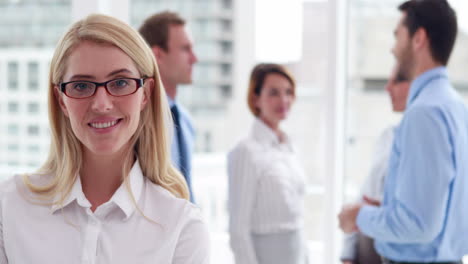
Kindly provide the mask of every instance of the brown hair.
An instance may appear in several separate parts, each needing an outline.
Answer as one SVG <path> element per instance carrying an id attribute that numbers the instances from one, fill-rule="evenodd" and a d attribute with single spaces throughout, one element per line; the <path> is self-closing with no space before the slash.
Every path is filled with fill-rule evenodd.
<path id="1" fill-rule="evenodd" d="M 260 95 L 263 85 L 267 75 L 272 74 L 278 74 L 284 77 L 292 84 L 293 90 L 293 94 L 295 97 L 295 80 L 287 69 L 283 66 L 278 64 L 268 63 L 263 63 L 256 65 L 253 69 L 251 73 L 248 90 L 247 99 L 248 106 L 250 110 L 254 116 L 258 116 L 260 114 L 259 110 L 255 105 L 255 98 Z"/>
<path id="2" fill-rule="evenodd" d="M 458 28 L 456 12 L 454 10 L 446 0 L 409 0 L 400 5 L 398 9 L 406 14 L 404 24 L 408 29 L 411 38 L 419 28 L 425 29 L 429 40 L 431 54 L 434 60 L 444 65 L 447 65 L 456 40 Z"/>
<path id="3" fill-rule="evenodd" d="M 185 25 L 186 21 L 177 14 L 178 13 L 167 11 L 155 14 L 146 19 L 139 29 L 139 32 L 148 44 L 150 47 L 157 46 L 161 48 L 167 52 L 168 51 L 169 31 L 169 27 L 173 25 Z"/>

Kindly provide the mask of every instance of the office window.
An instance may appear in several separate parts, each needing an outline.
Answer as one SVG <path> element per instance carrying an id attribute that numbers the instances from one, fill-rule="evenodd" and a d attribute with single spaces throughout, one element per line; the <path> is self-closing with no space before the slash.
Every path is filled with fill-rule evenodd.
<path id="1" fill-rule="evenodd" d="M 193 25 L 192 27 L 194 28 L 194 34 L 198 34 L 196 35 L 197 39 L 198 37 L 207 36 L 205 35 L 209 34 L 209 25 L 207 20 L 205 19 L 197 19 Z"/>
<path id="2" fill-rule="evenodd" d="M 229 20 L 221 20 L 221 25 L 223 32 L 231 32 L 232 30 L 232 22 Z"/>
<path id="3" fill-rule="evenodd" d="M 30 153 L 39 153 L 40 148 L 39 147 L 38 145 L 28 145 L 27 150 Z"/>
<path id="4" fill-rule="evenodd" d="M 19 162 L 16 160 L 8 160 L 7 165 L 12 166 L 10 167 L 15 167 L 19 166 Z"/>
<path id="5" fill-rule="evenodd" d="M 212 152 L 212 136 L 210 131 L 206 131 L 204 134 L 204 150 L 202 151 L 209 153 L 207 152 Z"/>
<path id="6" fill-rule="evenodd" d="M 37 125 L 30 125 L 27 127 L 27 131 L 28 135 L 32 136 L 36 136 L 39 135 L 39 126 Z"/>
<path id="7" fill-rule="evenodd" d="M 4 1 L 0 1 L 0 12 L 2 15 L 0 18 L 0 46 L 5 47 L 45 47 L 52 46 L 56 44 L 60 36 L 69 24 L 71 17 L 71 4 L 72 0 L 49 0 L 45 1 L 29 0 L 16 0 Z"/>
<path id="8" fill-rule="evenodd" d="M 30 161 L 28 161 L 26 165 L 29 167 L 34 168 L 36 168 L 41 165 L 36 161 L 32 160 Z"/>
<path id="9" fill-rule="evenodd" d="M 19 131 L 19 126 L 16 124 L 9 124 L 8 127 L 8 134 L 11 136 L 17 136 Z"/>
<path id="10" fill-rule="evenodd" d="M 223 41 L 219 44 L 221 45 L 222 53 L 225 54 L 229 55 L 232 54 L 232 42 Z"/>
<path id="11" fill-rule="evenodd" d="M 221 64 L 221 72 L 223 76 L 231 76 L 232 74 L 232 68 L 231 64 Z"/>
<path id="12" fill-rule="evenodd" d="M 16 102 L 9 102 L 8 105 L 8 111 L 10 114 L 14 114 L 19 112 L 19 104 Z"/>
<path id="13" fill-rule="evenodd" d="M 230 85 L 221 85 L 220 87 L 221 91 L 221 95 L 222 94 L 224 98 L 230 98 L 231 96 L 232 90 L 232 86 Z"/>
<path id="14" fill-rule="evenodd" d="M 222 0 L 222 2 L 223 8 L 230 9 L 232 8 L 232 0 Z"/>
<path id="15" fill-rule="evenodd" d="M 47 142 L 50 138 L 44 125 L 30 126 L 29 116 L 36 118 L 47 116 L 47 109 L 41 106 L 41 102 L 46 100 L 46 92 L 40 89 L 46 89 L 45 85 L 41 85 L 41 81 L 46 79 L 48 74 L 48 65 L 51 59 L 51 53 L 61 36 L 70 25 L 72 17 L 72 0 L 0 0 L 0 50 L 0 54 L 7 54 L 9 58 L 3 58 L 0 80 L 5 84 L 0 89 L 1 98 L 0 127 L 6 136 L 6 142 L 3 147 L 6 152 L 8 148 L 8 143 L 13 143 L 13 140 L 22 140 L 33 135 L 35 142 Z M 37 160 L 41 162 L 46 155 L 47 147 L 39 148 L 37 153 L 24 160 L 27 156 L 28 148 L 20 146 L 19 150 L 13 155 L 0 155 L 0 180 L 11 177 L 11 173 L 20 172 L 29 161 Z M 14 123 L 2 123 L 3 120 L 12 120 L 13 117 Z M 8 169 L 4 167 L 8 164 Z M 4 138 L 1 134 L 0 139 Z"/>
<path id="16" fill-rule="evenodd" d="M 8 71 L 7 75 L 8 81 L 8 87 L 10 91 L 18 90 L 18 78 L 19 80 L 18 71 L 18 63 L 16 62 L 9 62 L 8 65 L 7 71 Z"/>
<path id="17" fill-rule="evenodd" d="M 39 66 L 37 62 L 32 62 L 28 63 L 28 89 L 31 90 L 38 90 L 39 86 Z"/>
<path id="18" fill-rule="evenodd" d="M 39 103 L 35 102 L 30 102 L 32 103 L 28 103 L 28 113 L 31 114 L 38 114 L 39 112 Z"/>
<path id="19" fill-rule="evenodd" d="M 13 152 L 17 152 L 19 150 L 19 146 L 18 144 L 10 143 L 9 143 L 7 147 L 8 151 Z"/>

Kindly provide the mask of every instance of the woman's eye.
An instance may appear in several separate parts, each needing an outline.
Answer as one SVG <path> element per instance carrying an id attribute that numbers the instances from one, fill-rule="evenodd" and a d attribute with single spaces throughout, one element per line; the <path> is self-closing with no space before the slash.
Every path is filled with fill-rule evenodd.
<path id="1" fill-rule="evenodd" d="M 75 83 L 74 85 L 74 89 L 78 90 L 82 90 L 89 89 L 90 85 L 89 83 Z"/>
<path id="2" fill-rule="evenodd" d="M 124 87 L 128 85 L 128 81 L 123 79 L 119 79 L 121 80 L 116 80 L 115 83 L 116 86 L 119 87 Z"/>

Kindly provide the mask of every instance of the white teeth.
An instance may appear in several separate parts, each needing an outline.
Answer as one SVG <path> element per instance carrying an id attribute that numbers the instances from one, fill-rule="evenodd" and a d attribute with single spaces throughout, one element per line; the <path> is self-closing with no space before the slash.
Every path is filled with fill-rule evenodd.
<path id="1" fill-rule="evenodd" d="M 102 128 L 107 128 L 113 126 L 117 123 L 117 120 L 114 121 L 101 123 L 90 123 L 90 124 L 93 128 L 104 129 Z"/>

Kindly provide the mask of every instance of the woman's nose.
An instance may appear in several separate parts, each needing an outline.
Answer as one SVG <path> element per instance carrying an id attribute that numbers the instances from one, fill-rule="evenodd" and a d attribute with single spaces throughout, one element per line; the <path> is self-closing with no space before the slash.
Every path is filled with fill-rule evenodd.
<path id="1" fill-rule="evenodd" d="M 113 106 L 112 94 L 111 96 L 106 90 L 104 86 L 98 86 L 96 91 L 92 98 L 93 102 L 92 103 L 92 109 L 97 112 L 105 112 L 111 110 Z"/>

